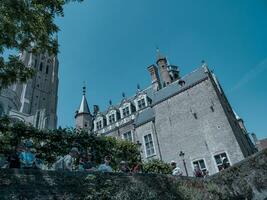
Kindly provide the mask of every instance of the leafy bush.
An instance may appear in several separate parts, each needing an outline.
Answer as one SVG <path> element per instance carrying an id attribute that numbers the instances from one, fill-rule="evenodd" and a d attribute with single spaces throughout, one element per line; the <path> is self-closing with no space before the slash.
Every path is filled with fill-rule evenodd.
<path id="1" fill-rule="evenodd" d="M 145 163 L 144 164 L 143 168 L 144 172 L 149 173 L 154 173 L 167 174 L 171 174 L 172 170 L 170 165 L 169 164 L 162 161 L 158 159 L 152 159 Z"/>
<path id="2" fill-rule="evenodd" d="M 14 150 L 16 146 L 27 139 L 31 139 L 37 152 L 39 157 L 49 165 L 53 163 L 58 156 L 66 155 L 72 147 L 76 147 L 83 152 L 89 152 L 91 153 L 96 164 L 100 164 L 103 160 L 104 156 L 109 155 L 113 156 L 111 164 L 114 169 L 116 169 L 118 164 L 121 160 L 128 161 L 131 167 L 135 163 L 139 162 L 140 154 L 137 145 L 133 143 L 116 139 L 113 137 L 97 136 L 94 134 L 89 134 L 85 131 L 68 128 L 63 129 L 61 128 L 53 130 L 39 130 L 33 127 L 20 122 L 12 124 L 8 118 L 0 118 L 0 154 L 8 155 Z"/>

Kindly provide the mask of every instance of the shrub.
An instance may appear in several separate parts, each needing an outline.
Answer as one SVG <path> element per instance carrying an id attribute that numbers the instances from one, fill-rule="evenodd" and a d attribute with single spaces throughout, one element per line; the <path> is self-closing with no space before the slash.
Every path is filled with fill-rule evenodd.
<path id="1" fill-rule="evenodd" d="M 15 123 L 11 123 L 8 118 L 0 118 L 0 154 L 8 155 L 16 146 L 27 139 L 31 139 L 37 152 L 39 157 L 47 164 L 50 165 L 55 161 L 58 156 L 66 155 L 72 147 L 77 147 L 81 151 L 86 152 L 90 152 L 93 156 L 94 161 L 98 164 L 102 162 L 105 155 L 112 155 L 112 161 L 111 165 L 115 170 L 117 167 L 117 163 L 123 160 L 129 162 L 130 166 L 135 163 L 139 162 L 140 154 L 137 145 L 133 143 L 116 139 L 113 137 L 97 136 L 94 134 L 89 134 L 85 131 L 68 128 L 63 129 L 61 128 L 53 130 L 39 130 L 29 125 L 27 125 L 21 122 Z"/>
<path id="2" fill-rule="evenodd" d="M 169 164 L 162 161 L 158 159 L 152 159 L 145 163 L 144 164 L 143 168 L 144 172 L 149 173 L 154 173 L 167 174 L 171 174 L 172 170 L 170 165 Z"/>

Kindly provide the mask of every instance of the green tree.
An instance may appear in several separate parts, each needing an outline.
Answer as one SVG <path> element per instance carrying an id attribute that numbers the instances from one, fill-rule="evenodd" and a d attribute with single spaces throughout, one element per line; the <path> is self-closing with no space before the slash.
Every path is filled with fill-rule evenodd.
<path id="1" fill-rule="evenodd" d="M 118 166 L 118 163 L 123 160 L 128 161 L 131 167 L 134 163 L 140 162 L 138 146 L 130 142 L 115 139 L 114 137 L 97 136 L 94 134 L 88 134 L 87 132 L 69 128 L 70 129 L 61 129 L 61 128 L 54 130 L 39 130 L 31 126 L 25 124 L 21 122 L 13 123 L 6 117 L 0 119 L 0 154 L 9 155 L 17 145 L 24 141 L 29 139 L 32 140 L 39 157 L 49 165 L 55 162 L 56 158 L 67 154 L 72 147 L 77 147 L 82 152 L 89 152 L 93 154 L 93 158 L 96 163 L 99 164 L 103 161 L 104 156 L 108 155 L 112 156 L 112 161 L 111 165 L 115 170 Z"/>
<path id="2" fill-rule="evenodd" d="M 143 168 L 144 172 L 149 173 L 156 173 L 167 174 L 171 174 L 172 170 L 170 165 L 169 164 L 162 161 L 158 159 L 152 159 L 145 163 L 144 164 Z"/>
<path id="3" fill-rule="evenodd" d="M 63 6 L 67 3 L 73 1 L 84 1 L 82 0 L 1 0 L 0 3 L 0 90 L 5 87 L 18 81 L 24 82 L 33 76 L 34 72 L 32 69 L 25 67 L 23 63 L 20 61 L 18 56 L 10 54 L 7 60 L 4 59 L 3 53 L 7 50 L 16 51 L 14 52 L 26 50 L 34 52 L 47 52 L 50 54 L 57 54 L 58 50 L 58 44 L 56 34 L 59 30 L 59 28 L 54 22 L 55 17 L 64 17 Z"/>

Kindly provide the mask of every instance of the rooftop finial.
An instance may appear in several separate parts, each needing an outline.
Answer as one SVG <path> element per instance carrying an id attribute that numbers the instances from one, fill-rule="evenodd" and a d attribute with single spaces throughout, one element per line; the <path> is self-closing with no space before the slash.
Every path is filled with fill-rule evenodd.
<path id="1" fill-rule="evenodd" d="M 82 89 L 84 90 L 82 91 L 84 96 L 86 92 L 85 80 L 83 84 L 84 84 L 84 85 Z"/>
<path id="2" fill-rule="evenodd" d="M 126 93 L 122 92 L 122 97 L 125 98 L 125 94 Z"/>
<path id="3" fill-rule="evenodd" d="M 140 90 L 140 84 L 138 82 L 137 86 L 137 89 Z"/>
<path id="4" fill-rule="evenodd" d="M 156 48 L 157 56 L 157 60 L 162 59 L 166 58 L 164 57 L 166 56 L 163 56 L 160 52 L 160 50 L 158 46 Z"/>
<path id="5" fill-rule="evenodd" d="M 112 100 L 110 98 L 109 103 L 110 107 L 112 104 Z"/>

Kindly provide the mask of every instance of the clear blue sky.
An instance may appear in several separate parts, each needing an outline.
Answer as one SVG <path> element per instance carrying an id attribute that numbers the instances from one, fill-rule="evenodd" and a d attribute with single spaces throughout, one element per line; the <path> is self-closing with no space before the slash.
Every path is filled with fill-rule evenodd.
<path id="1" fill-rule="evenodd" d="M 156 46 L 160 47 L 162 53 L 166 55 L 171 63 L 179 66 L 182 76 L 200 66 L 201 60 L 205 60 L 217 76 L 233 108 L 244 119 L 248 132 L 255 132 L 259 138 L 267 137 L 267 44 L 267 1 L 225 0 L 203 0 L 199 1 L 191 0 L 180 1 L 176 0 L 86 0 L 82 3 L 72 3 L 66 6 L 64 18 L 57 19 L 57 23 L 62 30 L 59 34 L 60 52 L 59 56 L 60 68 L 60 77 L 58 108 L 59 125 L 63 127 L 74 125 L 74 114 L 80 103 L 83 83 L 85 80 L 87 87 L 87 99 L 92 111 L 92 104 L 98 104 L 102 110 L 106 109 L 110 98 L 116 104 L 121 98 L 121 93 L 125 92 L 128 97 L 135 93 L 137 82 L 143 88 L 149 85 L 151 81 L 146 67 L 155 62 Z"/>

